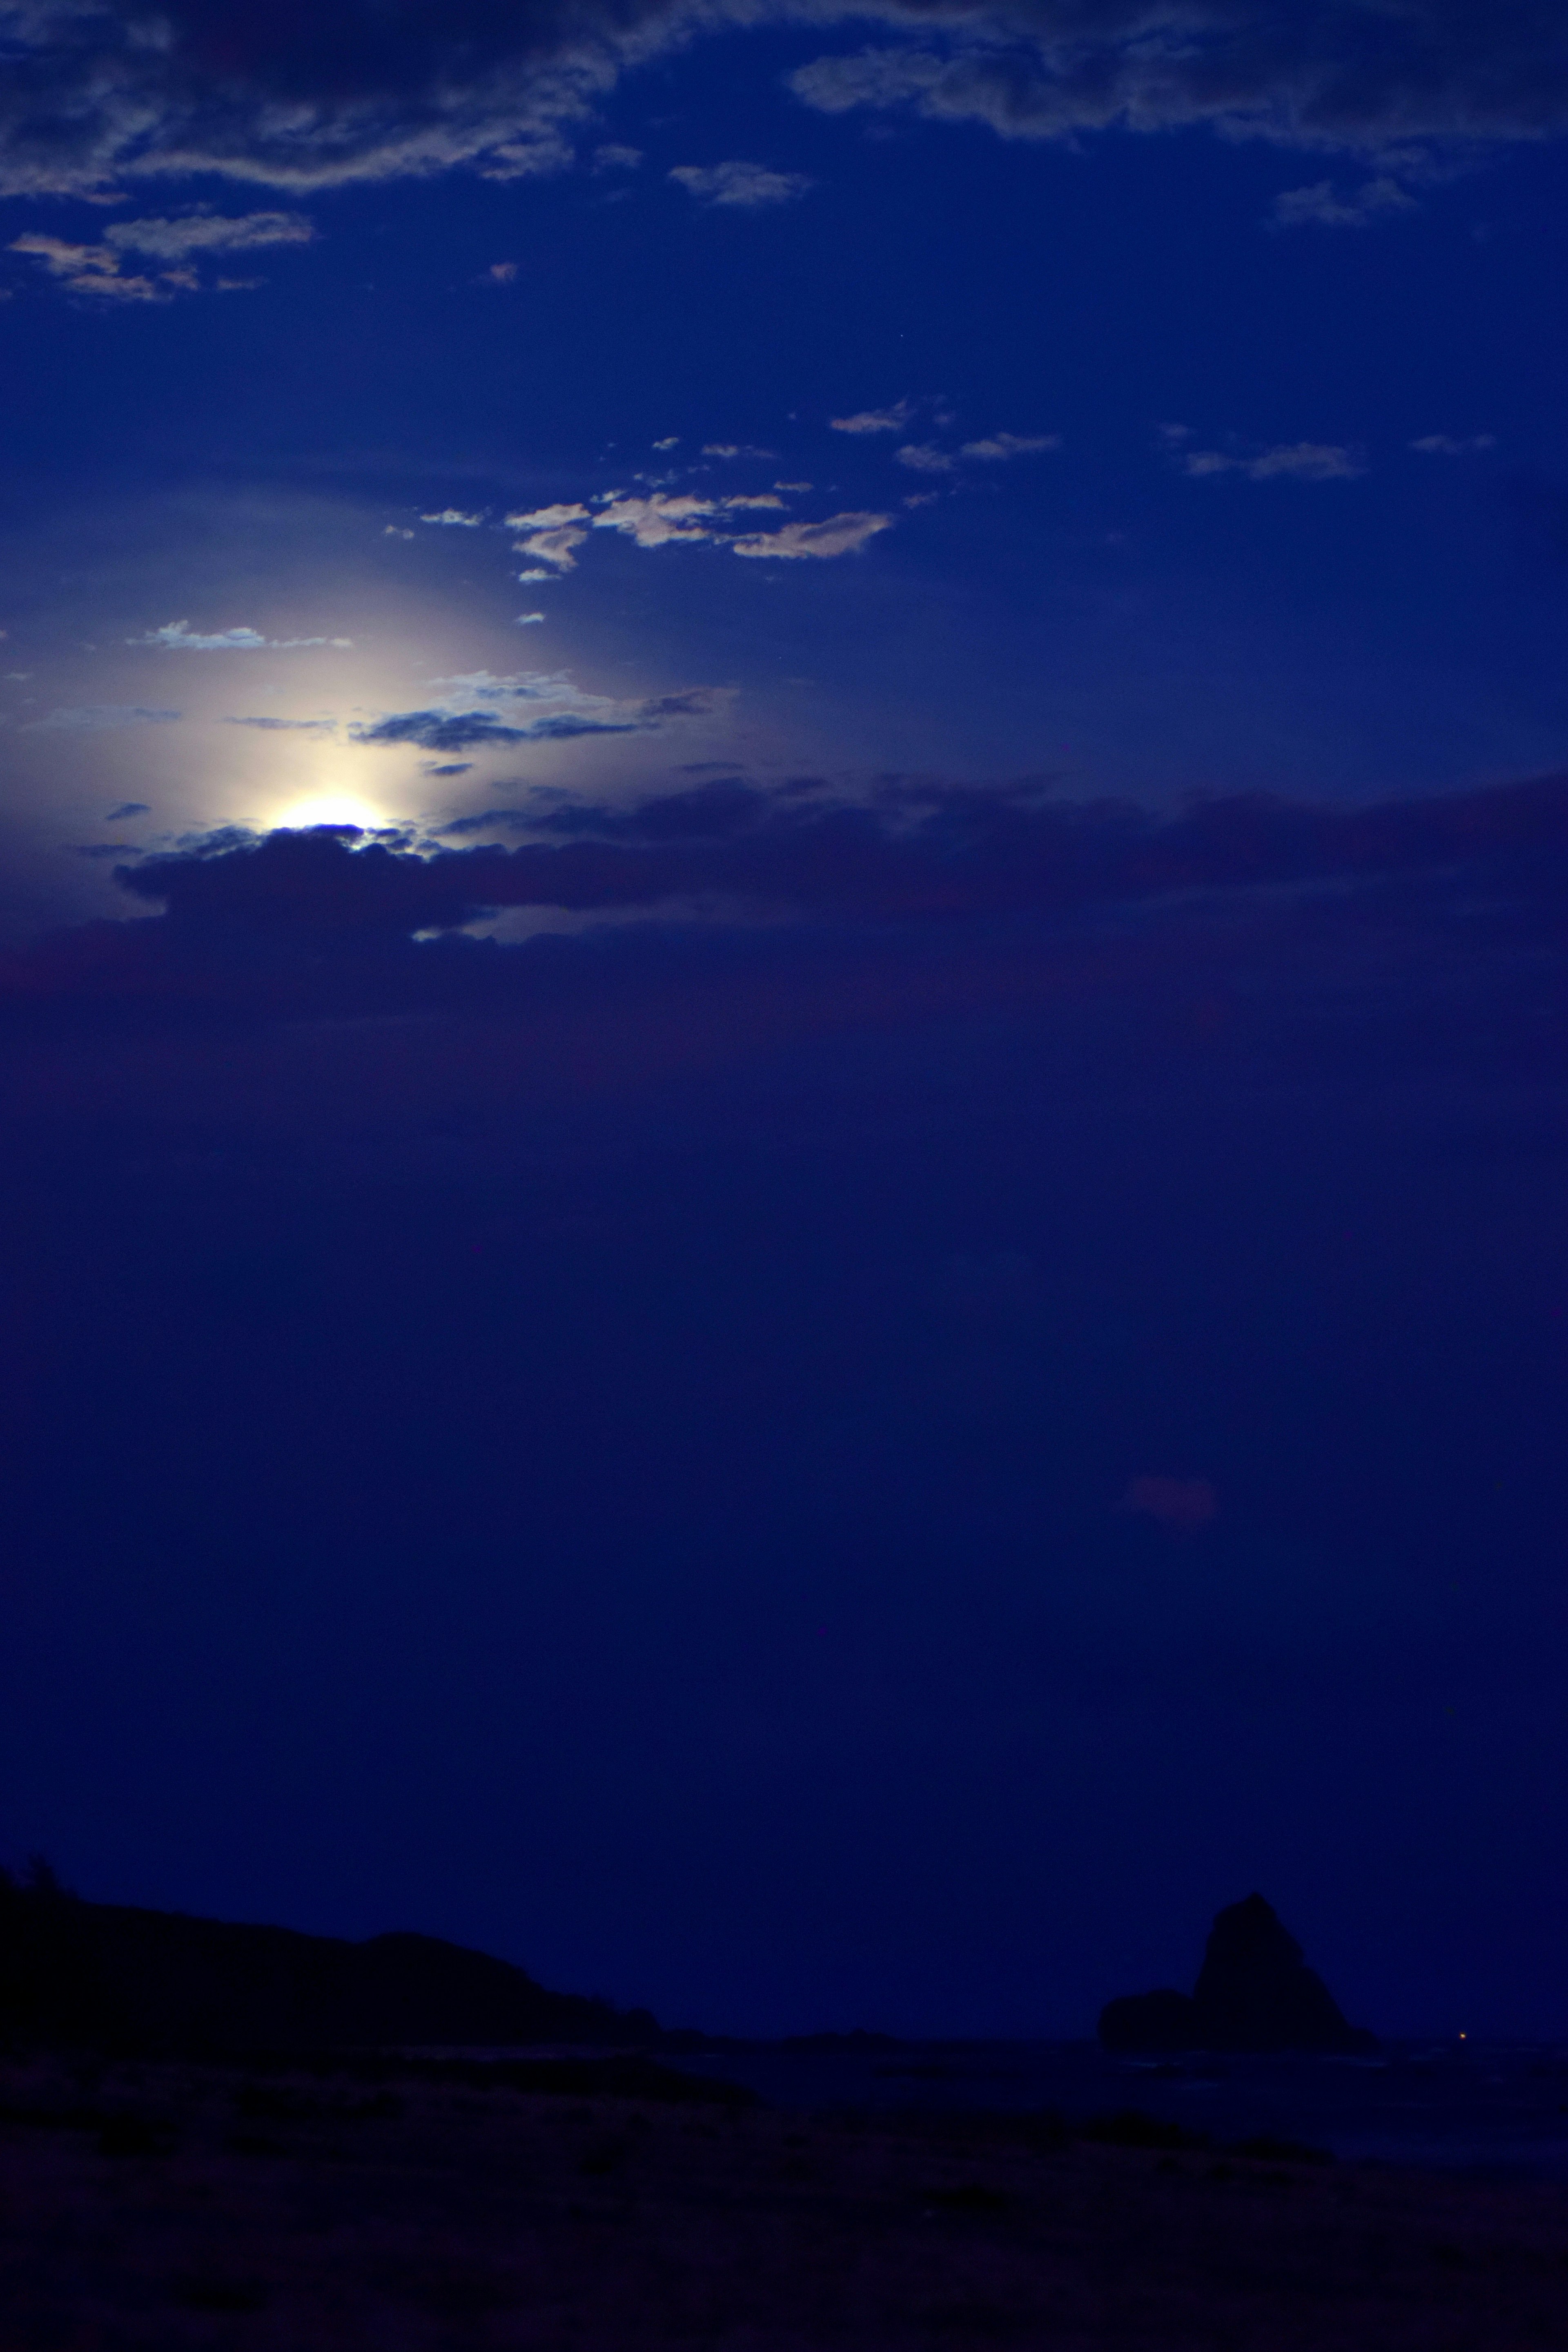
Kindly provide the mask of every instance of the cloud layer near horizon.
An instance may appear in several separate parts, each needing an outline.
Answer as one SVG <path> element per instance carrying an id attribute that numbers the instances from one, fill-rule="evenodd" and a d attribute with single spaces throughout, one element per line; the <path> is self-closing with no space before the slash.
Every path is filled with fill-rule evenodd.
<path id="1" fill-rule="evenodd" d="M 273 188 L 299 189 L 472 166 L 500 179 L 563 168 L 597 105 L 625 72 L 707 29 L 803 17 L 735 0 L 699 10 L 687 0 L 540 0 L 522 9 L 493 0 L 416 0 L 392 16 L 365 0 L 316 11 L 245 8 L 223 0 L 29 0 L 6 11 L 11 54 L 0 114 L 0 193 L 91 192 L 123 178 L 209 171 Z M 1142 131 L 1205 122 L 1229 133 L 1376 153 L 1416 141 L 1521 139 L 1558 131 L 1568 122 L 1568 37 L 1551 0 L 1506 0 L 1482 10 L 1467 0 L 1411 0 L 1396 12 L 1367 0 L 1279 6 L 1269 0 L 1214 0 L 1197 14 L 1180 0 L 952 0 L 933 7 L 896 0 L 839 7 L 827 1 L 806 22 L 883 29 L 881 43 L 812 61 L 792 77 L 796 96 L 822 111 L 904 108 L 932 118 L 984 121 L 1005 136 L 1060 137 L 1117 124 Z"/>
<path id="2" fill-rule="evenodd" d="M 1151 1040 L 1174 1033 L 1201 1001 L 1204 1034 L 1274 1058 L 1331 1031 L 1350 1061 L 1470 1034 L 1495 998 L 1547 986 L 1531 950 L 1560 939 L 1568 856 L 1568 777 L 1361 809 L 1237 796 L 1160 818 L 1127 804 L 1069 804 L 1031 795 L 889 784 L 873 806 L 839 804 L 807 782 L 767 793 L 731 778 L 614 810 L 563 800 L 496 816 L 531 834 L 517 846 L 416 847 L 327 830 L 220 836 L 119 869 L 121 885 L 154 914 L 54 933 L 0 962 L 0 1031 L 17 1036 L 89 1028 L 431 1013 L 531 1022 L 542 1001 L 555 1020 L 594 1012 L 596 1062 L 702 1059 L 716 1031 L 744 1056 L 797 1034 L 1050 1008 L 1074 1021 L 1087 1003 L 1137 1004 L 1136 1024 Z M 462 929 L 515 908 L 607 919 L 577 936 L 501 943 Z M 1531 1052 L 1546 1035 L 1538 1024 L 1517 1031 L 1509 1052 Z"/>

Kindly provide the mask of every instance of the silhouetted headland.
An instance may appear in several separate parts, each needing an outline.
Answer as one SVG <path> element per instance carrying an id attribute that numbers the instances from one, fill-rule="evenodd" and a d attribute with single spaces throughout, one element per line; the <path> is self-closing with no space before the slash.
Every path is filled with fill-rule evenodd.
<path id="1" fill-rule="evenodd" d="M 1135 2052 L 1167 2052 L 1185 2049 L 1241 2052 L 1299 2051 L 1343 2053 L 1374 2049 L 1377 2037 L 1349 2023 L 1321 1979 L 1305 1962 L 1302 1949 L 1262 1895 L 1256 1894 L 1216 1913 L 1194 1991 L 1190 1995 L 1168 1989 L 1115 1999 L 1105 2006 L 1099 2021 L 1100 2039 L 1108 2050 Z"/>
<path id="2" fill-rule="evenodd" d="M 512 1963 L 428 1936 L 394 1931 L 357 1941 L 84 1900 L 61 1889 L 45 1867 L 24 1885 L 0 1875 L 0 2042 L 197 2055 L 274 2050 L 545 2044 L 628 2049 L 683 2046 L 703 2037 L 666 2033 L 647 2010 L 624 2011 L 601 1999 L 550 1991 Z"/>

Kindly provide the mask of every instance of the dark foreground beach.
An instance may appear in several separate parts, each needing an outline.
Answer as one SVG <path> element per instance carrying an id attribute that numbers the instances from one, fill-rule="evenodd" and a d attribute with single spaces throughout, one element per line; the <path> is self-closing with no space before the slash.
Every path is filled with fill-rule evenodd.
<path id="1" fill-rule="evenodd" d="M 761 2352 L 990 2345 L 1336 2352 L 1451 2352 L 1568 2343 L 1568 2191 L 1552 2183 L 1487 2184 L 1281 2153 L 1105 2143 L 1030 2116 L 810 2115 L 685 2095 L 610 2096 L 516 2089 L 477 2069 L 405 2075 L 145 2063 L 72 2068 L 55 2059 L 0 2068 L 0 2338 L 7 2352 L 153 2352 L 230 2344 L 274 2352 L 534 2347 L 632 2352 L 686 2346 Z"/>

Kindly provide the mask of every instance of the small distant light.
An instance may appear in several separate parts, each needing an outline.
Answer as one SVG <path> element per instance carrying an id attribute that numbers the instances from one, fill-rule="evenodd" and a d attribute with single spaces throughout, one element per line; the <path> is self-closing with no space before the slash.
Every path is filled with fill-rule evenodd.
<path id="1" fill-rule="evenodd" d="M 1459 2040 L 1464 2040 L 1468 2038 L 1467 2032 L 1461 2032 L 1458 2036 Z"/>

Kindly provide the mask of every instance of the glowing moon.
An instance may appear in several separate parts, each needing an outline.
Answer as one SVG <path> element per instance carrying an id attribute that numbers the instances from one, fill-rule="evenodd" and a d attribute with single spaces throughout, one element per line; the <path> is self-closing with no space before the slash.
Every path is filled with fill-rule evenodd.
<path id="1" fill-rule="evenodd" d="M 329 790 L 316 793 L 290 803 L 278 811 L 270 822 L 275 827 L 300 830 L 326 825 L 354 826 L 366 831 L 374 830 L 386 823 L 385 813 L 353 792 Z"/>

